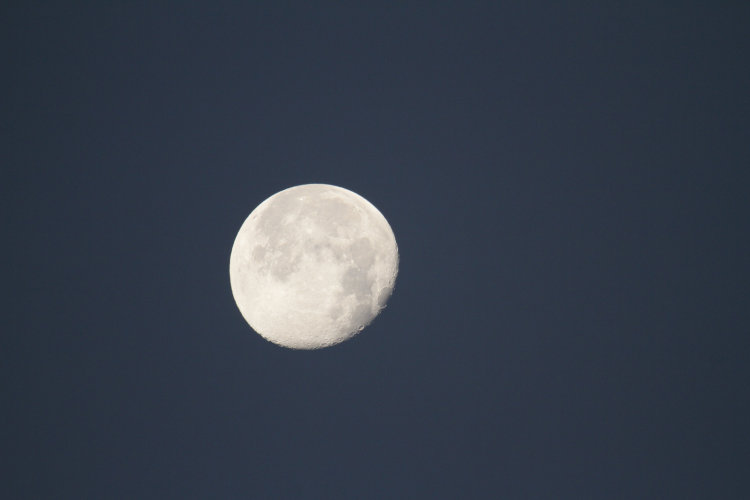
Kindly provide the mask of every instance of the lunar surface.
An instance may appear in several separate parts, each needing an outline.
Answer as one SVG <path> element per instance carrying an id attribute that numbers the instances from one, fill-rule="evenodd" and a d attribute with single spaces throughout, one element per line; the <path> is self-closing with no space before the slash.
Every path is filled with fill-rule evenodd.
<path id="1" fill-rule="evenodd" d="M 372 321 L 384 307 L 393 290 L 398 270 L 398 249 L 392 229 L 381 213 L 364 198 L 344 188 L 323 184 L 309 184 L 290 188 L 273 195 L 258 206 L 243 223 L 234 242 L 230 259 L 230 279 L 233 296 L 244 318 L 255 331 L 268 340 L 282 346 L 297 349 L 315 349 L 337 344 L 354 336 Z"/>

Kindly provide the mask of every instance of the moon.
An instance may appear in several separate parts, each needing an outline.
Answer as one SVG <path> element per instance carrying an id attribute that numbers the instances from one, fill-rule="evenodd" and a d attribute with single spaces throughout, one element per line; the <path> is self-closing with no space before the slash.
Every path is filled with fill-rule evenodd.
<path id="1" fill-rule="evenodd" d="M 308 184 L 288 188 L 273 195 L 261 203 L 245 220 L 235 239 L 230 256 L 230 278 L 232 294 L 243 317 L 252 328 L 264 338 L 278 345 L 294 349 L 317 349 L 341 343 L 357 334 L 374 319 L 385 306 L 394 288 L 398 270 L 398 249 L 393 231 L 384 216 L 369 202 L 358 194 L 337 186 L 322 184 Z"/>

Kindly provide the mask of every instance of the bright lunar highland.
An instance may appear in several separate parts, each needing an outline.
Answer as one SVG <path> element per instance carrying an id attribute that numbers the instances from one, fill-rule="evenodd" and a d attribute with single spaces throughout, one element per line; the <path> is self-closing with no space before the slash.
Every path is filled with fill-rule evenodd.
<path id="1" fill-rule="evenodd" d="M 244 318 L 255 331 L 268 340 L 282 346 L 297 349 L 315 349 L 337 344 L 354 336 L 373 320 L 384 307 L 393 290 L 398 270 L 398 250 L 393 231 L 384 217 L 373 205 L 357 194 L 337 186 L 321 184 L 309 184 L 290 188 L 275 194 L 259 205 L 244 222 L 235 239 L 230 258 L 230 279 L 233 296 Z"/>

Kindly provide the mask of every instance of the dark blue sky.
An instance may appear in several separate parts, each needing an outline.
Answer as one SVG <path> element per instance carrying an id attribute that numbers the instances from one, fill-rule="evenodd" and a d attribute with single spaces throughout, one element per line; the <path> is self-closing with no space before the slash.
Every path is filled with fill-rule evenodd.
<path id="1" fill-rule="evenodd" d="M 746 3 L 560 2 L 477 3 L 405 2 L 354 7 L 341 3 L 262 5 L 256 2 L 5 2 L 0 9 L 3 63 L 1 208 L 5 268 L 1 327 L 3 499 L 478 498 L 542 499 L 747 498 L 750 494 L 749 318 L 748 171 L 750 164 L 750 10 Z M 390 221 L 401 251 L 400 277 L 388 307 L 358 338 L 319 352 L 285 351 L 250 331 L 233 302 L 228 277 L 229 252 L 239 225 L 256 205 L 280 189 L 311 182 L 337 184 L 367 197 Z"/>

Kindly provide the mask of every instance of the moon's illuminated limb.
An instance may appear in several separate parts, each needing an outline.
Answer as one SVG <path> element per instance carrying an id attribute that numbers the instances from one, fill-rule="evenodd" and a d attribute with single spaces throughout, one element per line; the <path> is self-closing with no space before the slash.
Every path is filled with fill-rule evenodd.
<path id="1" fill-rule="evenodd" d="M 337 344 L 355 335 L 374 319 L 386 303 L 392 292 L 398 270 L 398 251 L 394 235 L 387 221 L 375 207 L 359 195 L 339 187 L 321 184 L 310 184 L 290 188 L 273 195 L 258 206 L 245 221 L 235 239 L 230 259 L 230 278 L 233 295 L 243 316 L 253 329 L 265 338 L 282 346 L 299 349 L 314 349 Z"/>

